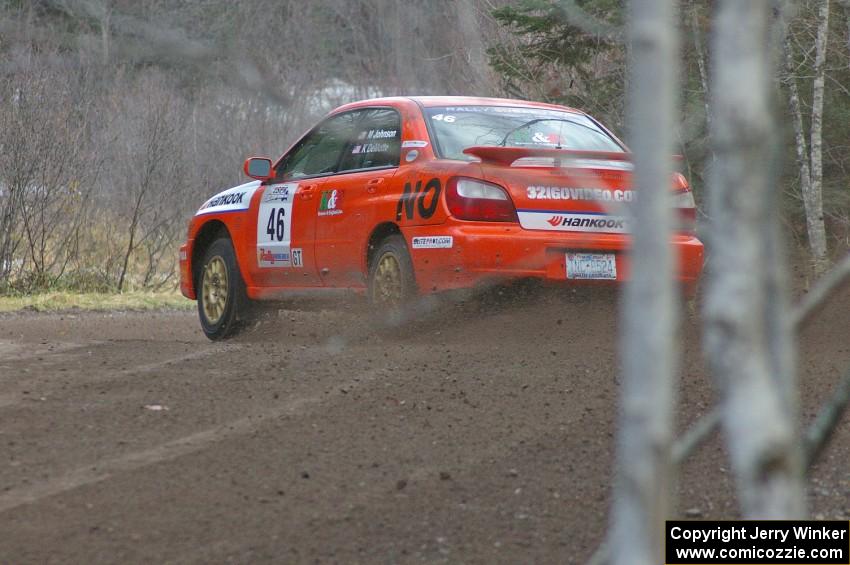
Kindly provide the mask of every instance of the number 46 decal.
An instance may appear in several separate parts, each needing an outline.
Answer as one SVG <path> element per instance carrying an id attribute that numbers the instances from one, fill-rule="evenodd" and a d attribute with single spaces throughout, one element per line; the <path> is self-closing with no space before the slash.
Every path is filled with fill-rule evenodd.
<path id="1" fill-rule="evenodd" d="M 270 237 L 270 241 L 283 241 L 285 236 L 285 216 L 286 212 L 284 207 L 272 208 L 267 222 L 266 232 Z"/>
<path id="2" fill-rule="evenodd" d="M 256 232 L 257 260 L 259 268 L 280 268 L 303 267 L 303 257 L 301 248 L 293 248 L 291 239 L 293 223 L 297 220 L 293 212 L 294 197 L 298 189 L 297 183 L 285 183 L 278 185 L 272 185 L 266 188 L 256 216 L 257 231 Z"/>

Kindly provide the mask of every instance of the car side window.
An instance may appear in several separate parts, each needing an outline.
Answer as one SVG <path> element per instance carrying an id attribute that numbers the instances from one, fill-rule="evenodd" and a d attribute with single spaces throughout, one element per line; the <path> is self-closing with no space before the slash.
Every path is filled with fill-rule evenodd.
<path id="1" fill-rule="evenodd" d="M 377 108 L 363 111 L 362 117 L 355 130 L 351 143 L 346 147 L 340 164 L 339 171 L 347 171 L 379 168 L 398 167 L 400 158 L 401 134 L 401 121 L 399 113 L 395 110 L 387 108 Z"/>
<path id="2" fill-rule="evenodd" d="M 330 117 L 323 122 L 312 131 L 286 156 L 278 167 L 277 176 L 278 180 L 289 180 L 335 173 L 338 169 L 341 151 L 348 145 L 354 133 L 363 111 L 354 111 Z"/>

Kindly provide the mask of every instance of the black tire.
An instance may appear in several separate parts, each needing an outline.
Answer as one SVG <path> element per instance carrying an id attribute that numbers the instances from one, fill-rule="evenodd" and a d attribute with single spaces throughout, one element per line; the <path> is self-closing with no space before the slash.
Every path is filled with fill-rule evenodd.
<path id="1" fill-rule="evenodd" d="M 405 240 L 401 235 L 391 235 L 380 242 L 372 258 L 368 276 L 368 296 L 370 304 L 377 314 L 388 317 L 392 321 L 400 321 L 409 315 L 414 301 L 418 294 L 412 262 Z M 392 264 L 398 269 L 393 275 L 388 269 L 392 270 Z"/>
<path id="2" fill-rule="evenodd" d="M 249 309 L 249 303 L 245 291 L 245 285 L 240 273 L 232 243 L 229 238 L 219 238 L 211 244 L 204 255 L 198 276 L 197 293 L 198 310 L 201 326 L 206 336 L 213 341 L 222 340 L 233 336 L 241 329 L 243 320 Z"/>

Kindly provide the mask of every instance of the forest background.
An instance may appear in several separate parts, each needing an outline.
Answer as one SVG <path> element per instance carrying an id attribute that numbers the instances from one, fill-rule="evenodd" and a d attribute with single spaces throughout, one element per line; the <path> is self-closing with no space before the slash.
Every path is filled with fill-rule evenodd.
<path id="1" fill-rule="evenodd" d="M 561 103 L 587 111 L 624 138 L 627 83 L 626 6 L 621 0 L 430 0 L 426 2 L 323 0 L 6 0 L 0 1 L 0 294 L 23 295 L 49 290 L 110 292 L 174 290 L 177 284 L 177 251 L 190 216 L 209 195 L 242 182 L 241 162 L 248 155 L 278 155 L 333 106 L 363 98 L 409 94 L 502 96 Z M 782 145 L 782 225 L 799 265 L 812 279 L 850 246 L 850 127 L 850 1 L 800 0 L 783 9 L 784 51 L 776 80 L 781 121 L 778 143 Z M 710 0 L 682 0 L 678 15 L 682 44 L 679 126 L 675 134 L 683 168 L 701 205 L 713 159 L 709 137 Z"/>

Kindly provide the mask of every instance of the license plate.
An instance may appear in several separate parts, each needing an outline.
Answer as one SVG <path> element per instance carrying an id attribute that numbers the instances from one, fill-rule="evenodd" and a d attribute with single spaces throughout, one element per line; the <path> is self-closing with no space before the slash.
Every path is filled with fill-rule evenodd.
<path id="1" fill-rule="evenodd" d="M 581 279 L 590 280 L 594 279 L 611 280 L 616 280 L 617 277 L 615 255 L 610 253 L 566 253 L 566 277 L 569 279 Z"/>

